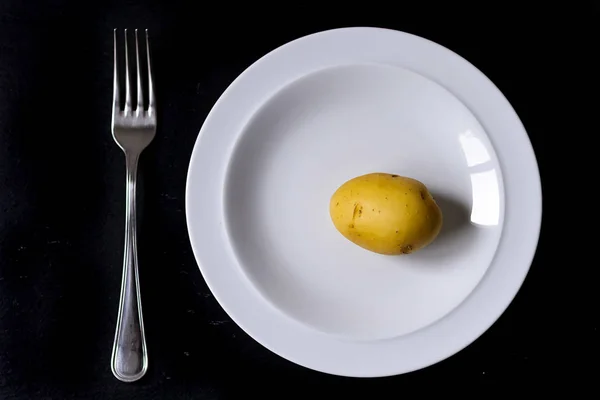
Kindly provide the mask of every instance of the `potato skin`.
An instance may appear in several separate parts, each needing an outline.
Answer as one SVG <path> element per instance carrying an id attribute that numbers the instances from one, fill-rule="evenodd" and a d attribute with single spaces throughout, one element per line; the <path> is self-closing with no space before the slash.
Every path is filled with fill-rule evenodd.
<path id="1" fill-rule="evenodd" d="M 330 215 L 336 229 L 346 238 L 362 248 L 379 254 L 390 255 L 408 254 L 424 248 L 436 238 L 440 231 L 443 220 L 442 213 L 426 186 L 418 180 L 407 177 L 385 173 L 370 173 L 349 180 L 337 189 L 330 199 Z"/>

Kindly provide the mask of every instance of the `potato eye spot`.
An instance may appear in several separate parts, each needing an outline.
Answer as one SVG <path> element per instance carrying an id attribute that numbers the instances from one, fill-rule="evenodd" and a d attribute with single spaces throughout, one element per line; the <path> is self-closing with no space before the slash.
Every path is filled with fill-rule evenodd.
<path id="1" fill-rule="evenodd" d="M 410 254 L 412 252 L 413 248 L 413 246 L 409 244 L 401 247 L 401 253 L 404 254 Z"/>
<path id="2" fill-rule="evenodd" d="M 354 221 L 356 218 L 361 216 L 363 207 L 358 203 L 359 202 L 355 203 L 353 213 L 352 220 Z"/>

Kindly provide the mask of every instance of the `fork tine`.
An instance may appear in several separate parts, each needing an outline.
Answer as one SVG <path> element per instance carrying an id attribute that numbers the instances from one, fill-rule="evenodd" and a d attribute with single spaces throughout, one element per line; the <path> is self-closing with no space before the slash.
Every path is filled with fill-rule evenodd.
<path id="1" fill-rule="evenodd" d="M 127 29 L 124 30 L 125 42 L 125 74 L 126 72 L 125 81 L 125 87 L 126 93 L 124 113 L 127 114 L 131 112 L 131 91 L 130 78 L 129 59 L 128 44 L 128 40 Z"/>
<path id="2" fill-rule="evenodd" d="M 114 67 L 113 90 L 113 114 L 117 113 L 120 109 L 120 103 L 119 99 L 120 95 L 119 90 L 118 74 L 117 55 L 117 29 L 114 29 L 113 35 L 114 43 Z"/>
<path id="3" fill-rule="evenodd" d="M 148 29 L 145 30 L 146 38 L 146 48 L 148 68 L 148 112 L 151 116 L 155 111 L 155 101 L 153 85 L 153 80 L 151 68 L 151 60 L 150 55 L 149 40 Z"/>
<path id="4" fill-rule="evenodd" d="M 144 101 L 141 76 L 140 65 L 139 47 L 138 42 L 138 29 L 135 29 L 135 46 L 136 56 L 137 78 L 137 106 L 136 113 L 142 113 L 144 109 L 143 102 Z"/>

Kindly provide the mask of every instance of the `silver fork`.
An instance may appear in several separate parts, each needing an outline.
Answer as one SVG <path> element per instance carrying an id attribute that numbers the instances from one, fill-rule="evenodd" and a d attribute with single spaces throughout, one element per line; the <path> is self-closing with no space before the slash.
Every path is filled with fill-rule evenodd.
<path id="1" fill-rule="evenodd" d="M 127 30 L 125 30 L 125 103 L 122 110 L 120 104 L 120 98 L 117 59 L 117 30 L 114 29 L 114 77 L 112 127 L 112 134 L 115 141 L 124 152 L 126 163 L 126 207 L 124 261 L 118 317 L 111 361 L 111 369 L 116 378 L 125 382 L 133 382 L 143 377 L 147 370 L 148 362 L 140 294 L 137 251 L 136 214 L 136 185 L 138 161 L 141 153 L 150 143 L 155 135 L 157 123 L 150 58 L 148 33 L 146 29 L 146 42 L 148 77 L 148 109 L 144 110 L 144 100 L 140 68 L 140 61 L 137 28 L 135 32 L 135 45 L 137 72 L 137 108 L 132 108 L 129 62 L 127 43 Z"/>

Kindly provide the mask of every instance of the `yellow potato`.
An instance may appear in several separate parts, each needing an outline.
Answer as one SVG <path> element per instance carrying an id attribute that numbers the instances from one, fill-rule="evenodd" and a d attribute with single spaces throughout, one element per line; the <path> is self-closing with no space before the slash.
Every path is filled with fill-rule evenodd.
<path id="1" fill-rule="evenodd" d="M 432 242 L 438 235 L 443 221 L 442 212 L 424 184 L 417 180 L 406 177 L 384 173 L 370 173 L 349 180 L 336 190 L 330 201 L 330 215 L 337 230 L 345 237 L 362 248 L 381 254 L 389 255 L 408 254 L 423 248 Z"/>

